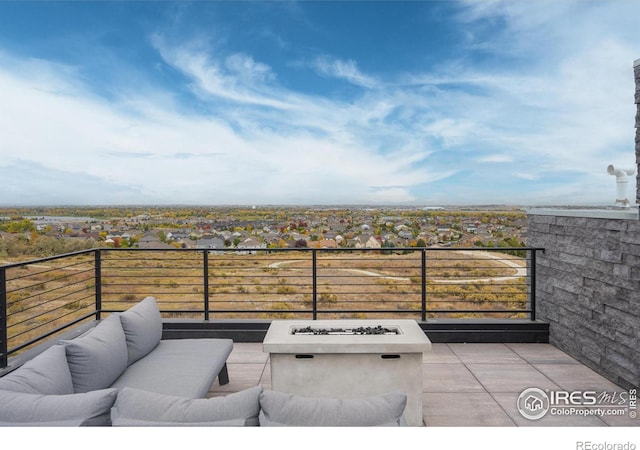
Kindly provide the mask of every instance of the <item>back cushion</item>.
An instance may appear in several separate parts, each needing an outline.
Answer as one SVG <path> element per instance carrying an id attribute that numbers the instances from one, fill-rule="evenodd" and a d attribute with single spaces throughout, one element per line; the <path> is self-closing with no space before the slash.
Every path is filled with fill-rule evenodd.
<path id="1" fill-rule="evenodd" d="M 258 426 L 259 402 L 259 397 L 264 388 L 260 386 L 254 386 L 222 397 L 200 398 L 195 399 L 157 393 L 126 387 L 122 388 L 119 392 L 116 403 L 111 411 L 111 418 L 114 426 L 225 426 Z"/>
<path id="2" fill-rule="evenodd" d="M 107 389 L 85 393 L 58 395 L 45 395 L 4 391 L 0 390 L 0 426 L 48 426 L 102 426 L 111 424 L 110 411 L 117 397 L 117 389 Z"/>
<path id="3" fill-rule="evenodd" d="M 66 357 L 65 347 L 61 345 L 54 345 L 24 364 L 19 368 L 0 379 L 0 390 L 37 394 L 58 395 L 69 394 L 73 393 L 73 384 Z"/>
<path id="4" fill-rule="evenodd" d="M 276 391 L 267 390 L 260 394 L 260 413 L 259 420 L 260 426 L 328 426 L 332 427 L 343 426 L 402 426 L 406 424 L 403 414 L 406 406 L 407 396 L 402 392 L 394 392 L 366 397 L 342 399 L 336 398 L 308 398 Z"/>
<path id="5" fill-rule="evenodd" d="M 127 366 L 127 349 L 125 337 L 118 314 L 112 314 L 88 332 L 81 336 L 72 340 L 60 341 L 65 345 L 67 359 L 73 383 L 74 392 L 79 393 L 108 388 L 124 371 Z"/>
<path id="6" fill-rule="evenodd" d="M 162 335 L 162 319 L 155 298 L 151 297 L 146 298 L 120 315 L 121 324 L 126 338 L 128 357 L 128 365 L 132 364 L 152 351 L 158 344 Z"/>

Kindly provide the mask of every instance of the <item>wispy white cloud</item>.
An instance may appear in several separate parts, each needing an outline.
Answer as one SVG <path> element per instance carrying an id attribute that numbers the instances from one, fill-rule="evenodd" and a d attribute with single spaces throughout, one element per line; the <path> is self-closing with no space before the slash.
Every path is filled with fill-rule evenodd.
<path id="1" fill-rule="evenodd" d="M 343 79 L 355 85 L 370 89 L 380 87 L 380 82 L 376 79 L 361 72 L 356 62 L 353 59 L 343 60 L 326 56 L 318 56 L 313 62 L 312 67 L 318 71 L 321 75 Z"/>
<path id="2" fill-rule="evenodd" d="M 262 63 L 256 63 L 251 57 L 241 54 L 233 54 L 226 57 L 212 57 L 198 47 L 203 43 L 179 46 L 172 46 L 166 43 L 160 34 L 154 34 L 151 39 L 152 44 L 158 51 L 166 63 L 183 73 L 194 81 L 197 92 L 207 96 L 212 96 L 240 103 L 283 109 L 289 108 L 288 104 L 265 95 L 263 91 L 270 88 L 266 85 L 274 77 L 269 67 Z"/>
<path id="3" fill-rule="evenodd" d="M 484 163 L 509 163 L 513 161 L 513 157 L 509 155 L 503 154 L 491 154 L 477 158 L 477 162 Z"/>

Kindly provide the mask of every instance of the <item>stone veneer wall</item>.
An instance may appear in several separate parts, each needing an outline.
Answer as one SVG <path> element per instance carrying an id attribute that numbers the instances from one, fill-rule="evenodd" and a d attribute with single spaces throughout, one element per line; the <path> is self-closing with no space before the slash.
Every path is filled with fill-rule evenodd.
<path id="1" fill-rule="evenodd" d="M 560 211 L 547 210 L 543 213 L 532 210 L 528 214 L 528 246 L 545 248 L 545 253 L 539 252 L 537 260 L 536 298 L 537 318 L 550 323 L 550 342 L 583 363 L 626 389 L 640 386 L 640 222 L 637 218 L 637 210 L 628 211 L 628 219 L 587 217 L 576 217 L 576 211 L 565 217 Z"/>

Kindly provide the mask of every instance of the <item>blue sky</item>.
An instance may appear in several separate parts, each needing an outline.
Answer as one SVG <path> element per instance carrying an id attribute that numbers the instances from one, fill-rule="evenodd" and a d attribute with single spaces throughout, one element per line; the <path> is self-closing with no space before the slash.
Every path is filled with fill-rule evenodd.
<path id="1" fill-rule="evenodd" d="M 80 2 L 0 2 L 0 205 L 93 204 L 323 204 L 452 205 L 456 204 L 591 205 L 613 204 L 616 192 L 615 178 L 605 172 L 608 165 L 635 167 L 633 61 L 640 58 L 640 2 L 632 0 L 478 1 L 312 1 Z"/>

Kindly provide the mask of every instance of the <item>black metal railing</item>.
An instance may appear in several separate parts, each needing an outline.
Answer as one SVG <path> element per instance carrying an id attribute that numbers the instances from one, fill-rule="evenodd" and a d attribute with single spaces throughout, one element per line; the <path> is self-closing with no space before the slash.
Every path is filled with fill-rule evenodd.
<path id="1" fill-rule="evenodd" d="M 0 367 L 5 367 L 9 356 L 81 322 L 100 318 L 101 314 L 122 311 L 146 296 L 156 297 L 164 317 L 192 319 L 359 318 L 404 317 L 424 321 L 434 318 L 466 318 L 535 319 L 535 265 L 537 248 L 410 248 L 372 249 L 263 249 L 127 249 L 101 248 L 0 266 Z"/>

